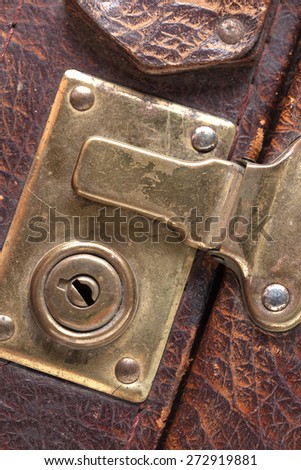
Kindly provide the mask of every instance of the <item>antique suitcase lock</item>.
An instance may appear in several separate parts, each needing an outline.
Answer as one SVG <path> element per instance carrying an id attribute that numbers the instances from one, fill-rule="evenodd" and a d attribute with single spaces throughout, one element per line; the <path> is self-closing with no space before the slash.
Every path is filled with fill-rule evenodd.
<path id="1" fill-rule="evenodd" d="M 0 314 L 0 354 L 2 358 L 135 402 L 143 401 L 150 391 L 187 278 L 196 249 L 201 249 L 233 269 L 239 277 L 250 316 L 259 327 L 270 332 L 286 331 L 297 325 L 301 317 L 300 282 L 300 243 L 297 235 L 300 224 L 300 169 L 301 145 L 298 139 L 274 164 L 260 165 L 243 161 L 236 163 L 227 160 L 235 135 L 235 126 L 229 121 L 152 97 L 73 71 L 68 71 L 63 78 L 18 209 L 1 255 L 0 282 L 1 309 Z"/>

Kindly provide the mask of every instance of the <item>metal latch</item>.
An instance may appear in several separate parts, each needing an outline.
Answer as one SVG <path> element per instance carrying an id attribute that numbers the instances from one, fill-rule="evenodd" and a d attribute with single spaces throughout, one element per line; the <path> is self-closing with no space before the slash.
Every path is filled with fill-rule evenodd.
<path id="1" fill-rule="evenodd" d="M 300 171 L 296 162 L 301 150 L 300 140 L 296 142 L 272 165 L 238 164 L 226 160 L 234 140 L 235 126 L 229 121 L 161 100 L 70 70 L 64 76 L 14 220 L 1 255 L 0 282 L 0 354 L 2 358 L 135 402 L 143 401 L 148 394 L 162 355 L 187 278 L 196 249 L 202 249 L 234 269 L 240 278 L 250 315 L 259 326 L 270 331 L 286 331 L 300 322 L 300 304 L 299 247 L 296 235 L 301 220 L 298 214 Z"/>
<path id="2" fill-rule="evenodd" d="M 270 331 L 285 331 L 297 325 L 301 319 L 300 290 L 300 248 L 296 238 L 301 220 L 299 213 L 301 172 L 296 162 L 301 152 L 301 140 L 296 141 L 275 163 L 267 165 L 247 163 L 243 166 L 233 162 L 214 159 L 193 162 L 185 160 L 185 156 L 179 159 L 144 151 L 136 147 L 98 137 L 91 137 L 83 145 L 73 179 L 74 188 L 78 194 L 89 199 L 128 209 L 162 221 L 180 231 L 186 244 L 205 251 L 218 258 L 233 269 L 239 275 L 250 315 L 259 326 Z"/>

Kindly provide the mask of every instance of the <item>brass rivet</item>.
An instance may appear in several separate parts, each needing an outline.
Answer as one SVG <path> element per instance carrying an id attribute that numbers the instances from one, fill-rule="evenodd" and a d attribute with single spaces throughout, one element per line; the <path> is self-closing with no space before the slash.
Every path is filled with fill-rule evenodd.
<path id="1" fill-rule="evenodd" d="M 75 87 L 72 91 L 70 95 L 70 102 L 73 107 L 74 108 L 79 111 L 86 111 L 90 109 L 93 105 L 95 100 L 95 97 L 93 91 L 89 88 L 85 86 L 80 85 Z"/>
<path id="2" fill-rule="evenodd" d="M 0 315 L 0 341 L 4 341 L 9 339 L 13 336 L 15 329 L 13 320 L 8 316 L 6 315 Z"/>
<path id="3" fill-rule="evenodd" d="M 284 310 L 288 305 L 290 300 L 290 296 L 287 288 L 280 284 L 272 284 L 265 288 L 262 299 L 264 306 L 269 310 L 273 312 L 278 312 Z"/>
<path id="4" fill-rule="evenodd" d="M 217 29 L 217 33 L 219 37 L 224 43 L 232 45 L 236 44 L 242 39 L 245 34 L 245 28 L 241 21 L 237 19 L 233 18 L 227 18 L 220 22 Z"/>
<path id="5" fill-rule="evenodd" d="M 133 383 L 137 381 L 140 375 L 140 368 L 138 363 L 135 359 L 128 357 L 124 357 L 118 362 L 115 368 L 115 373 L 116 377 L 120 382 L 125 384 L 129 384 Z"/>
<path id="6" fill-rule="evenodd" d="M 200 152 L 205 153 L 212 151 L 216 147 L 218 140 L 218 138 L 215 130 L 208 126 L 200 126 L 192 132 L 191 141 L 193 146 L 196 150 Z"/>

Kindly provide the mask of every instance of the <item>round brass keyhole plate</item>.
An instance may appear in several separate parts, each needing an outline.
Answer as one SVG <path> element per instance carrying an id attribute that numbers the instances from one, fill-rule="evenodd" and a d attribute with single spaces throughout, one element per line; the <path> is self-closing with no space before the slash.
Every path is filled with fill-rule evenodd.
<path id="1" fill-rule="evenodd" d="M 47 253 L 39 263 L 32 278 L 31 289 L 31 297 L 35 317 L 39 325 L 46 334 L 60 343 L 75 348 L 89 349 L 105 345 L 117 338 L 127 329 L 135 314 L 138 302 L 136 281 L 133 272 L 125 259 L 113 250 L 96 243 L 81 243 L 75 242 L 61 244 Z"/>

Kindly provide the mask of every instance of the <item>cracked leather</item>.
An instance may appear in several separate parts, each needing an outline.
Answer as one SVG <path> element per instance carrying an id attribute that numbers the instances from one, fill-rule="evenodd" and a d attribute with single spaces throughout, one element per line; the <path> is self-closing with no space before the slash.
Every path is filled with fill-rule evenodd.
<path id="1" fill-rule="evenodd" d="M 142 70 L 154 73 L 171 72 L 192 69 L 200 66 L 227 63 L 245 56 L 253 47 L 258 39 L 261 32 L 270 1 L 268 0 L 235 1 L 225 2 L 218 0 L 189 0 L 185 1 L 159 0 L 152 2 L 145 0 L 117 0 L 110 2 L 91 2 L 87 0 L 72 0 L 74 6 L 82 9 L 88 19 L 92 20 L 99 29 L 110 37 L 113 44 L 120 47 Z M 243 29 L 243 34 L 240 40 L 231 44 L 224 41 L 219 34 L 219 25 L 225 18 L 231 18 L 239 21 Z"/>
<path id="2" fill-rule="evenodd" d="M 0 368 L 1 401 L 0 406 L 0 449 L 155 449 L 168 421 L 168 436 L 167 447 L 192 448 L 196 445 L 226 448 L 241 446 L 299 447 L 300 443 L 297 424 L 300 392 L 298 385 L 300 343 L 296 332 L 275 337 L 264 335 L 252 324 L 242 306 L 238 287 L 232 275 L 228 274 L 218 301 L 212 313 L 192 370 L 187 379 L 187 388 L 179 404 L 179 386 L 184 374 L 188 373 L 192 346 L 196 347 L 208 313 L 208 306 L 217 289 L 216 264 L 208 258 L 198 254 L 149 397 L 140 405 L 128 403 L 3 361 Z M 169 76 L 148 76 L 120 58 L 107 44 L 107 39 L 99 39 L 96 33 L 68 14 L 63 1 L 38 0 L 34 2 L 11 2 L 7 15 L 1 18 L 1 42 L 3 61 L 1 68 L 2 96 L 0 163 L 0 239 L 3 244 L 47 119 L 59 82 L 66 69 L 74 68 L 158 96 L 230 119 L 238 125 L 238 132 L 233 158 L 247 155 L 255 160 L 258 156 L 277 103 L 277 94 L 281 90 L 300 26 L 298 1 L 273 2 L 274 16 L 269 25 L 262 52 L 256 63 L 229 70 L 217 68 Z M 221 379 L 228 403 L 221 393 L 213 393 L 212 388 Z M 210 432 L 200 424 L 200 416 L 212 424 Z M 212 398 L 219 407 L 219 413 L 210 414 Z M 214 348 L 218 348 L 220 362 L 215 363 Z M 8 35 L 19 8 L 13 34 Z M 291 123 L 285 121 L 284 128 L 292 132 Z M 297 118 L 300 107 L 292 102 Z M 245 438 L 244 424 L 248 421 L 248 434 Z M 244 420 L 237 399 L 244 409 Z M 183 419 L 184 408 L 190 419 Z M 254 360 L 262 365 L 254 369 Z M 284 144 L 275 144 L 278 151 Z M 175 424 L 169 428 L 173 415 Z M 258 415 L 256 405 L 263 411 Z M 228 427 L 223 426 L 226 415 Z M 289 104 L 285 108 L 289 117 Z M 267 391 L 272 392 L 269 401 Z"/>
<path id="3" fill-rule="evenodd" d="M 297 327 L 289 333 L 278 335 L 270 335 L 263 333 L 249 321 L 241 298 L 239 286 L 232 272 L 227 272 L 222 285 L 220 293 L 213 310 L 183 394 L 165 444 L 166 449 L 277 449 L 301 449 L 301 394 L 300 381 L 301 363 L 300 359 L 301 343 L 300 336 L 301 328 Z"/>

